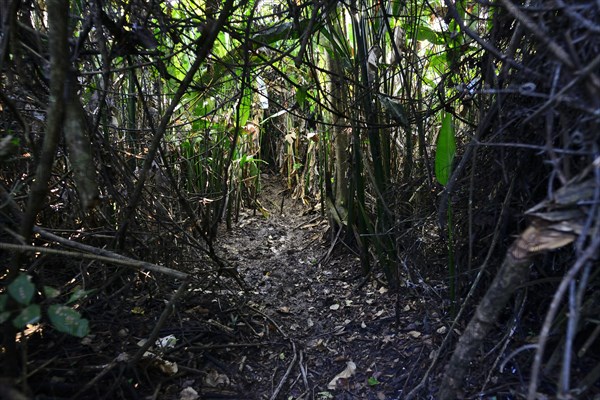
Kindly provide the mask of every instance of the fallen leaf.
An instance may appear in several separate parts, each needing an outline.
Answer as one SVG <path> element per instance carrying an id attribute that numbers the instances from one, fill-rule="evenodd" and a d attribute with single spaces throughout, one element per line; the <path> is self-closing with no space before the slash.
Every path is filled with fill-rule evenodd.
<path id="1" fill-rule="evenodd" d="M 325 400 L 332 399 L 335 397 L 329 392 L 323 391 L 325 392 L 319 392 L 317 393 L 318 397 L 319 400 Z"/>
<path id="2" fill-rule="evenodd" d="M 85 337 L 80 342 L 82 345 L 91 346 L 93 342 L 93 338 L 95 338 L 95 335 L 89 335 Z"/>
<path id="3" fill-rule="evenodd" d="M 331 310 L 338 310 L 340 307 L 340 305 L 336 303 L 336 304 L 331 305 L 329 308 Z"/>
<path id="4" fill-rule="evenodd" d="M 279 308 L 278 311 L 284 314 L 290 314 L 290 308 L 286 306 L 283 306 Z"/>
<path id="5" fill-rule="evenodd" d="M 212 369 L 208 371 L 208 372 L 204 380 L 204 385 L 211 387 L 218 387 L 222 388 L 228 386 L 229 386 L 230 382 L 229 378 L 223 374 L 219 374 L 216 370 Z"/>
<path id="6" fill-rule="evenodd" d="M 347 379 L 353 376 L 356 372 L 356 364 L 352 361 L 348 361 L 345 369 L 334 377 L 329 383 L 327 387 L 331 390 L 336 389 L 338 386 L 338 381 L 341 379 Z"/>
<path id="7" fill-rule="evenodd" d="M 195 307 L 194 307 L 185 311 L 185 313 L 192 314 L 200 314 L 204 315 L 209 314 L 210 310 L 201 306 L 197 306 Z"/>
<path id="8" fill-rule="evenodd" d="M 190 387 L 186 387 L 186 388 L 182 390 L 179 394 L 179 400 L 196 400 L 200 398 L 199 394 L 194 389 Z"/>
<path id="9" fill-rule="evenodd" d="M 156 340 L 155 344 L 158 348 L 167 349 L 174 348 L 177 342 L 177 339 L 173 334 L 160 338 Z"/>
<path id="10" fill-rule="evenodd" d="M 342 335 L 345 331 L 345 326 L 341 325 L 339 326 L 335 326 L 333 330 L 333 334 L 336 335 Z"/>
<path id="11" fill-rule="evenodd" d="M 422 334 L 421 332 L 415 331 L 414 330 L 407 333 L 407 334 L 413 338 L 419 338 Z"/>
<path id="12" fill-rule="evenodd" d="M 142 359 L 147 365 L 158 369 L 166 375 L 170 376 L 175 375 L 178 371 L 178 367 L 177 363 L 169 361 L 163 359 L 159 356 L 151 352 L 147 351 L 143 354 Z"/>
<path id="13" fill-rule="evenodd" d="M 394 335 L 384 335 L 383 339 L 383 343 L 389 343 L 393 341 L 393 339 Z"/>
<path id="14" fill-rule="evenodd" d="M 447 331 L 447 327 L 443 326 L 439 328 L 435 331 L 439 334 L 445 334 Z"/>
<path id="15" fill-rule="evenodd" d="M 370 386 L 375 386 L 380 384 L 376 377 L 372 376 L 368 378 L 368 381 L 367 381 Z"/>

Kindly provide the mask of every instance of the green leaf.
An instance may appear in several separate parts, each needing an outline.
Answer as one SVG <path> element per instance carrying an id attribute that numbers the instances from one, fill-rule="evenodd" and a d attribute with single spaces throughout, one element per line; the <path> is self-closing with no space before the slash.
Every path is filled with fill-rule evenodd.
<path id="1" fill-rule="evenodd" d="M 74 303 L 88 295 L 88 294 L 92 292 L 91 290 L 84 290 L 78 287 L 73 291 L 73 292 L 68 300 L 66 304 L 70 304 Z"/>
<path id="2" fill-rule="evenodd" d="M 32 304 L 22 310 L 21 311 L 18 316 L 13 319 L 13 325 L 18 329 L 24 329 L 28 324 L 32 324 L 37 323 L 40 319 L 41 314 L 41 310 L 40 305 L 36 304 Z"/>
<path id="3" fill-rule="evenodd" d="M 1 312 L 5 310 L 8 298 L 9 297 L 5 294 L 0 294 L 0 312 Z"/>
<path id="4" fill-rule="evenodd" d="M 424 40 L 428 41 L 433 44 L 441 45 L 446 43 L 447 33 L 443 32 L 437 32 L 426 26 L 422 25 L 417 28 L 417 40 L 421 41 Z"/>
<path id="5" fill-rule="evenodd" d="M 391 2 L 392 8 L 391 15 L 397 18 L 401 16 L 402 13 L 405 6 L 406 1 L 402 0 L 392 0 Z"/>
<path id="6" fill-rule="evenodd" d="M 60 291 L 58 289 L 48 286 L 44 286 L 43 289 L 44 294 L 46 298 L 48 298 L 52 299 L 57 297 L 60 295 Z"/>
<path id="7" fill-rule="evenodd" d="M 240 101 L 239 111 L 239 126 L 241 127 L 245 126 L 250 116 L 251 107 L 252 101 L 252 90 L 249 88 L 245 88 L 243 92 L 243 96 Z"/>
<path id="8" fill-rule="evenodd" d="M 307 87 L 305 86 L 300 86 L 296 88 L 296 100 L 298 104 L 301 108 L 303 107 L 306 99 L 307 93 Z"/>
<path id="9" fill-rule="evenodd" d="M 28 305 L 33 297 L 35 291 L 35 287 L 31 280 L 31 276 L 24 274 L 20 274 L 7 288 L 8 292 L 14 300 L 23 305 Z"/>
<path id="10" fill-rule="evenodd" d="M 48 316 L 54 328 L 61 332 L 69 334 L 78 337 L 85 337 L 89 332 L 89 325 L 88 320 L 81 317 L 80 313 L 67 306 L 61 305 L 51 305 L 48 309 Z"/>
<path id="11" fill-rule="evenodd" d="M 398 124 L 404 128 L 409 128 L 409 123 L 406 112 L 402 104 L 386 96 L 378 95 L 381 103 L 389 114 Z"/>
<path id="12" fill-rule="evenodd" d="M 351 60 L 352 58 L 350 49 L 346 40 L 344 36 L 336 29 L 332 27 L 331 29 L 325 27 L 319 31 L 325 36 L 328 41 L 328 44 L 324 45 L 325 50 L 336 60 L 340 61 L 345 69 L 351 65 Z"/>
<path id="13" fill-rule="evenodd" d="M 435 166 L 435 173 L 437 181 L 442 185 L 446 185 L 452 172 L 452 165 L 456 150 L 455 131 L 451 114 L 445 114 L 442 120 L 442 124 L 438 138 L 436 147 Z"/>
<path id="14" fill-rule="evenodd" d="M 1 324 L 8 320 L 11 314 L 12 313 L 7 311 L 5 312 L 1 312 L 0 315 L 0 324 Z"/>
<path id="15" fill-rule="evenodd" d="M 368 378 L 368 384 L 371 386 L 375 386 L 380 384 L 380 382 L 374 377 L 372 376 Z"/>

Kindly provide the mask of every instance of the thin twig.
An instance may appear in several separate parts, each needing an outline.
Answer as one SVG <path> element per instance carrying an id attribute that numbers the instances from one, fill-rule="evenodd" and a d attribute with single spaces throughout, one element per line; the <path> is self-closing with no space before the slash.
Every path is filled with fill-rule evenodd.
<path id="1" fill-rule="evenodd" d="M 293 358 L 288 367 L 286 371 L 280 381 L 277 387 L 274 391 L 270 399 L 270 400 L 274 400 L 278 398 L 279 393 L 283 387 L 295 363 L 297 358 L 296 347 L 294 342 L 290 340 L 291 344 L 292 344 Z"/>
<path id="2" fill-rule="evenodd" d="M 275 400 L 277 397 L 292 369 L 292 368 L 296 361 L 297 357 L 296 347 L 294 341 L 288 337 L 288 336 L 283 330 L 271 317 L 259 310 L 253 307 L 249 306 L 251 310 L 261 315 L 267 319 L 273 324 L 283 337 L 289 340 L 291 344 L 294 356 L 287 369 L 284 375 L 280 381 L 277 387 L 274 391 L 270 399 Z"/>
<path id="3" fill-rule="evenodd" d="M 569 55 L 565 51 L 565 50 L 549 38 L 551 37 L 531 19 L 509 0 L 500 0 L 510 14 L 526 28 L 543 44 L 553 53 L 555 57 L 565 65 L 571 68 L 575 67 Z"/>
<path id="4" fill-rule="evenodd" d="M 121 356 L 118 356 L 114 359 L 99 372 L 94 378 L 89 381 L 74 395 L 69 399 L 74 400 L 80 398 L 81 395 L 94 386 L 97 382 L 118 365 L 119 365 Z"/>
<path id="5" fill-rule="evenodd" d="M 585 265 L 589 261 L 595 257 L 600 246 L 600 236 L 596 235 L 583 254 L 577 260 L 573 266 L 564 277 L 555 293 L 542 327 L 539 337 L 538 346 L 533 362 L 527 400 L 535 400 L 541 366 L 545 348 L 553 322 L 559 309 L 559 306 L 570 283 Z"/>
<path id="6" fill-rule="evenodd" d="M 481 47 L 500 60 L 505 62 L 517 69 L 522 69 L 525 67 L 513 59 L 508 57 L 487 41 L 483 39 L 475 32 L 468 27 L 460 17 L 460 16 L 453 1 L 449 0 L 445 0 L 445 3 L 448 8 L 449 15 L 454 19 L 460 28 L 466 35 L 470 37 L 482 46 Z"/>
<path id="7" fill-rule="evenodd" d="M 598 55 L 584 68 L 578 71 L 574 76 L 574 78 L 559 91 L 548 99 L 542 106 L 538 108 L 522 122 L 519 124 L 524 125 L 554 105 L 572 88 L 583 79 L 589 76 L 592 83 L 596 82 L 598 79 L 593 73 L 600 64 L 600 55 Z"/>
<path id="8" fill-rule="evenodd" d="M 188 278 L 182 282 L 177 290 L 166 305 L 157 322 L 145 343 L 140 348 L 129 362 L 129 366 L 132 367 L 138 363 L 144 354 L 154 343 L 158 337 L 163 326 L 174 309 L 175 304 L 184 293 L 190 279 Z"/>
<path id="9" fill-rule="evenodd" d="M 508 210 L 508 205 L 512 195 L 515 179 L 513 179 L 504 200 L 501 214 L 497 222 L 492 240 L 485 258 L 475 279 L 470 289 L 448 332 L 439 348 L 435 351 L 435 355 L 430 365 L 418 385 L 411 390 L 406 397 L 406 400 L 409 400 L 415 397 L 425 385 L 431 372 L 436 365 L 440 358 L 442 351 L 447 345 L 454 334 L 454 330 L 466 309 L 470 300 L 474 295 L 477 287 L 486 270 L 499 238 L 501 229 L 505 214 Z"/>
<path id="10" fill-rule="evenodd" d="M 32 252 L 66 256 L 75 258 L 90 259 L 97 261 L 126 266 L 139 270 L 144 269 L 163 274 L 172 276 L 178 279 L 187 279 L 189 275 L 182 272 L 158 265 L 132 259 L 113 253 L 113 256 L 107 256 L 96 254 L 85 253 L 55 249 L 41 246 L 20 245 L 0 242 L 0 249 L 21 252 Z"/>
<path id="11" fill-rule="evenodd" d="M 303 363 L 304 353 L 301 349 L 299 352 L 300 359 L 299 362 L 299 366 L 302 376 L 306 391 L 310 391 L 307 375 L 307 368 Z"/>
<path id="12" fill-rule="evenodd" d="M 525 289 L 519 301 L 520 302 L 519 309 L 513 317 L 511 321 L 511 326 L 501 342 L 501 345 L 495 346 L 488 354 L 495 352 L 498 354 L 488 373 L 485 381 L 480 391 L 483 393 L 491 379 L 501 358 L 506 354 L 506 350 L 511 341 L 511 339 L 517 330 L 518 326 L 521 321 L 522 314 L 526 304 L 527 298 L 527 290 Z M 516 353 L 513 353 L 503 360 L 499 369 L 501 373 L 504 366 Z M 500 350 L 496 349 L 500 346 Z"/>

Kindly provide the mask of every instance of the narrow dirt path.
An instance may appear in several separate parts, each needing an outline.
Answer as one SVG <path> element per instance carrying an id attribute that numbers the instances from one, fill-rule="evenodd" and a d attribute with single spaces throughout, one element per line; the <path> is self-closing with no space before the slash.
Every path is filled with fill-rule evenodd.
<path id="1" fill-rule="evenodd" d="M 316 212 L 306 212 L 303 206 L 288 197 L 280 208 L 284 188 L 275 177 L 263 176 L 263 190 L 260 200 L 264 212 L 243 211 L 235 227 L 222 235 L 217 245 L 221 254 L 236 266 L 249 288 L 247 292 L 231 293 L 231 304 L 213 303 L 204 308 L 203 324 L 211 327 L 211 334 L 204 336 L 203 346 L 189 346 L 200 361 L 197 367 L 203 378 L 188 382 L 203 398 L 276 399 L 398 399 L 419 377 L 421 368 L 427 364 L 434 343 L 443 339 L 435 310 L 430 309 L 409 289 L 402 289 L 396 324 L 396 295 L 392 295 L 381 281 L 373 279 L 361 288 L 360 265 L 358 259 L 348 251 L 344 254 L 333 254 L 327 263 L 320 263 L 329 250 L 325 244 L 327 224 Z M 334 381 L 335 376 L 346 371 L 346 375 Z"/>
<path id="2" fill-rule="evenodd" d="M 190 255 L 189 274 L 197 274 L 168 317 L 164 326 L 160 323 L 166 304 L 178 287 L 172 280 L 138 274 L 123 275 L 124 282 L 106 301 L 90 302 L 86 311 L 93 323 L 92 334 L 82 339 L 40 329 L 31 333 L 27 343 L 31 359 L 36 361 L 29 383 L 41 399 L 158 399 L 162 400 L 261 399 L 310 400 L 347 399 L 399 399 L 415 384 L 429 364 L 429 357 L 443 337 L 435 306 L 439 301 L 422 287 L 403 287 L 398 296 L 392 295 L 376 272 L 366 283 L 361 275 L 359 259 L 341 244 L 329 255 L 327 223 L 317 211 L 309 211 L 299 202 L 292 200 L 278 178 L 264 175 L 262 179 L 261 211 L 243 210 L 231 231 L 223 230 L 215 247 L 222 259 L 235 266 L 246 286 L 244 291 L 231 277 L 216 274 L 214 265 L 195 255 Z M 127 368 L 133 354 L 137 354 L 156 326 L 160 327 L 158 339 L 135 365 Z"/>

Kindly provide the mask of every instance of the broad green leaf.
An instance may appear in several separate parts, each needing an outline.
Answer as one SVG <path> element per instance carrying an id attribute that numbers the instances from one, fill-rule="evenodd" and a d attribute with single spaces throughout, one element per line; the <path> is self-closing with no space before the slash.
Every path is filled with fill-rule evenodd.
<path id="1" fill-rule="evenodd" d="M 451 174 L 452 169 L 452 165 L 456 150 L 455 132 L 451 114 L 446 113 L 443 117 L 442 124 L 438 138 L 436 147 L 435 166 L 435 172 L 436 178 L 441 185 L 446 185 Z"/>
<path id="2" fill-rule="evenodd" d="M 444 52 L 445 53 L 434 54 L 428 55 L 429 67 L 432 68 L 440 74 L 448 70 L 449 66 L 448 65 L 448 61 L 446 53 Z"/>
<path id="3" fill-rule="evenodd" d="M 80 313 L 67 306 L 61 305 L 51 305 L 48 309 L 48 316 L 54 328 L 61 332 L 69 334 L 78 337 L 83 337 L 87 335 L 89 331 L 89 324 L 87 320 L 81 317 Z"/>
<path id="4" fill-rule="evenodd" d="M 351 53 L 346 40 L 336 29 L 330 29 L 324 27 L 320 32 L 325 36 L 328 41 L 328 45 L 324 46 L 325 50 L 335 59 L 340 60 L 344 66 L 344 68 L 350 65 Z"/>
<path id="5" fill-rule="evenodd" d="M 252 92 L 253 91 L 246 87 L 243 93 L 243 96 L 240 101 L 239 112 L 239 126 L 241 127 L 245 126 L 250 116 L 252 100 Z"/>
<path id="6" fill-rule="evenodd" d="M 442 33 L 439 33 L 426 26 L 422 25 L 417 28 L 417 40 L 421 41 L 424 40 L 428 41 L 433 44 L 444 44 L 445 42 L 444 38 Z"/>
<path id="7" fill-rule="evenodd" d="M 391 3 L 391 15 L 395 17 L 400 17 L 403 12 L 405 7 L 406 1 L 402 0 L 393 0 L 389 3 Z"/>
<path id="8" fill-rule="evenodd" d="M 0 294 L 0 312 L 4 311 L 7 303 L 8 297 L 6 294 Z"/>
<path id="9" fill-rule="evenodd" d="M 89 290 L 84 290 L 78 287 L 73 291 L 66 304 L 71 304 L 83 298 L 87 295 L 93 291 Z"/>
<path id="10" fill-rule="evenodd" d="M 24 274 L 20 274 L 7 288 L 8 292 L 14 300 L 23 305 L 28 305 L 33 297 L 35 291 L 35 287 L 31 280 L 31 276 Z"/>
<path id="11" fill-rule="evenodd" d="M 1 324 L 8 320 L 11 314 L 12 313 L 7 311 L 5 312 L 0 312 L 0 324 Z"/>
<path id="12" fill-rule="evenodd" d="M 227 55 L 228 49 L 226 48 L 229 41 L 228 38 L 228 34 L 224 32 L 219 32 L 218 37 L 213 46 L 212 53 L 219 59 L 223 58 Z"/>
<path id="13" fill-rule="evenodd" d="M 48 286 L 44 286 L 43 289 L 44 294 L 46 298 L 50 298 L 50 299 L 58 297 L 60 295 L 60 291 L 58 289 Z"/>
<path id="14" fill-rule="evenodd" d="M 375 386 L 381 383 L 374 377 L 372 376 L 368 378 L 368 384 L 371 386 Z"/>
<path id="15" fill-rule="evenodd" d="M 401 103 L 391 99 L 388 96 L 378 95 L 379 99 L 386 110 L 395 121 L 403 127 L 406 128 L 409 126 L 409 122 L 406 113 L 405 109 Z"/>
<path id="16" fill-rule="evenodd" d="M 28 324 L 32 324 L 37 323 L 40 319 L 41 314 L 41 310 L 40 305 L 36 304 L 32 304 L 22 310 L 13 320 L 13 325 L 18 329 L 24 329 Z"/>
<path id="17" fill-rule="evenodd" d="M 301 108 L 303 107 L 306 99 L 307 93 L 307 87 L 305 86 L 300 86 L 296 88 L 296 100 L 298 104 Z"/>
<path id="18" fill-rule="evenodd" d="M 289 22 L 289 23 L 278 24 L 272 27 L 262 30 L 261 33 L 253 36 L 253 40 L 259 43 L 270 44 L 274 43 L 274 42 L 286 39 L 294 38 L 298 35 L 297 31 L 294 27 L 293 23 Z"/>

